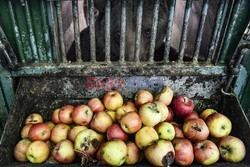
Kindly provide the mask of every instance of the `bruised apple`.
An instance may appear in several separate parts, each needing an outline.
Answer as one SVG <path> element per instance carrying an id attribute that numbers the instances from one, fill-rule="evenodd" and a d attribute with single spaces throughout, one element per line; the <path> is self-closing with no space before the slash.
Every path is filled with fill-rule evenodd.
<path id="1" fill-rule="evenodd" d="M 23 139 L 19 141 L 16 145 L 14 149 L 14 155 L 16 159 L 17 160 L 21 162 L 25 162 L 28 161 L 28 160 L 26 156 L 26 152 L 28 147 L 31 143 L 32 142 L 28 139 Z"/>
<path id="2" fill-rule="evenodd" d="M 91 130 L 92 129 L 98 131 L 96 132 L 105 133 L 107 131 L 108 127 L 112 125 L 113 121 L 111 117 L 106 112 L 102 111 L 96 113 L 95 114 L 92 119 L 90 123 Z"/>
<path id="3" fill-rule="evenodd" d="M 136 132 L 140 129 L 142 125 L 142 121 L 138 113 L 132 111 L 127 113 L 123 116 L 122 117 L 120 121 L 120 125 L 121 127 L 126 133 L 131 134 Z"/>
<path id="4" fill-rule="evenodd" d="M 155 130 L 156 130 L 158 134 L 160 139 L 165 139 L 171 141 L 173 138 L 174 140 L 175 134 L 175 130 L 172 124 L 167 122 L 163 122 L 159 123 L 159 124 L 155 126 Z"/>
<path id="5" fill-rule="evenodd" d="M 66 140 L 63 140 L 56 144 L 56 145 L 53 150 L 52 155 L 52 156 L 54 159 L 56 161 L 60 164 L 70 164 L 75 158 L 75 153 L 73 148 L 73 144 L 70 140 L 64 139 Z"/>
<path id="6" fill-rule="evenodd" d="M 119 92 L 117 91 L 110 91 L 106 93 L 105 94 L 103 98 L 103 101 L 105 108 L 109 110 L 113 110 L 113 111 L 122 106 L 123 104 L 123 98 Z"/>
<path id="7" fill-rule="evenodd" d="M 173 126 L 175 130 L 175 138 L 184 138 L 184 134 L 181 127 L 180 128 L 180 124 L 179 126 L 176 122 L 171 122 L 171 123 Z"/>
<path id="8" fill-rule="evenodd" d="M 99 98 L 93 98 L 89 100 L 88 105 L 90 108 L 94 113 L 97 112 L 104 111 L 105 109 L 105 108 L 102 102 Z"/>
<path id="9" fill-rule="evenodd" d="M 168 116 L 169 112 L 168 107 L 163 103 L 159 101 L 154 101 L 154 104 L 156 104 L 159 111 L 160 111 L 161 115 L 162 115 L 161 122 L 166 120 Z"/>
<path id="10" fill-rule="evenodd" d="M 133 165 L 137 163 L 139 161 L 140 157 L 140 151 L 136 144 L 133 142 L 130 141 L 126 143 L 128 152 L 126 157 L 125 164 L 128 165 Z"/>
<path id="11" fill-rule="evenodd" d="M 26 126 L 27 124 L 31 124 L 42 123 L 43 121 L 43 119 L 41 115 L 37 113 L 33 113 L 31 114 L 26 118 L 25 122 Z"/>
<path id="12" fill-rule="evenodd" d="M 168 106 L 168 112 L 169 110 L 168 116 L 165 121 L 168 122 L 172 122 L 174 117 L 174 114 L 172 108 Z"/>
<path id="13" fill-rule="evenodd" d="M 72 117 L 74 122 L 79 125 L 88 125 L 90 122 L 93 116 L 93 112 L 87 105 L 81 104 L 77 106 L 72 113 Z"/>
<path id="14" fill-rule="evenodd" d="M 56 109 L 55 109 L 52 114 L 51 118 L 53 123 L 56 124 L 62 123 L 61 122 L 59 118 L 59 114 L 60 108 Z"/>
<path id="15" fill-rule="evenodd" d="M 195 118 L 199 118 L 199 116 L 197 112 L 195 111 L 193 111 L 193 112 L 184 118 L 184 122 L 188 121 L 190 119 Z"/>
<path id="16" fill-rule="evenodd" d="M 149 103 L 151 102 L 144 104 L 140 107 L 139 112 L 139 114 L 141 118 L 143 124 L 147 126 L 152 126 L 152 127 L 156 125 L 160 122 L 161 122 L 162 118 L 162 114 L 155 103 Z"/>
<path id="17" fill-rule="evenodd" d="M 173 98 L 173 92 L 171 88 L 167 86 L 163 86 L 163 87 L 160 93 L 157 94 L 155 98 L 156 101 L 160 101 L 162 102 L 167 106 L 170 104 Z"/>
<path id="18" fill-rule="evenodd" d="M 149 102 L 153 102 L 153 96 L 149 91 L 145 90 L 139 90 L 135 95 L 134 99 L 135 105 L 138 109 L 141 105 L 142 105 Z"/>
<path id="19" fill-rule="evenodd" d="M 73 142 L 74 142 L 76 135 L 80 132 L 88 128 L 85 126 L 75 126 L 69 130 L 67 136 L 67 138 Z"/>
<path id="20" fill-rule="evenodd" d="M 128 102 L 126 103 L 122 106 L 117 109 L 116 112 L 116 120 L 119 121 L 120 121 L 121 117 L 127 113 L 133 111 L 133 112 L 137 112 L 137 108 L 135 106 L 132 102 Z"/>
<path id="21" fill-rule="evenodd" d="M 59 123 L 61 124 L 58 124 L 52 129 L 51 134 L 51 138 L 50 138 L 53 143 L 56 144 L 62 140 L 67 139 L 67 135 L 69 130 L 70 130 L 70 126 L 65 124 Z"/>
<path id="22" fill-rule="evenodd" d="M 49 156 L 50 152 L 49 148 L 45 142 L 41 141 L 37 140 L 39 141 L 35 141 L 31 143 L 28 147 L 26 152 L 26 156 L 29 161 L 33 163 L 42 163 L 46 161 Z"/>
<path id="23" fill-rule="evenodd" d="M 65 105 L 67 106 L 63 106 L 62 109 L 61 107 L 59 112 L 58 115 L 61 123 L 68 124 L 69 124 L 73 123 L 72 115 L 73 109 L 74 111 L 74 106 L 70 105 Z"/>
<path id="24" fill-rule="evenodd" d="M 203 111 L 202 112 L 200 115 L 201 118 L 205 121 L 208 116 L 214 113 L 217 113 L 217 111 L 213 109 L 207 108 L 209 109 L 206 109 Z"/>

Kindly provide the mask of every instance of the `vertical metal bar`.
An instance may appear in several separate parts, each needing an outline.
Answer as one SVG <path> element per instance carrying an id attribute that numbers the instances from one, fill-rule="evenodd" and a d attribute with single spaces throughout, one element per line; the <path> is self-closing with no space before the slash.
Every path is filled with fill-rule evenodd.
<path id="1" fill-rule="evenodd" d="M 105 60 L 106 62 L 110 62 L 110 43 L 111 45 L 110 40 L 110 28 L 111 12 L 111 4 L 110 0 L 106 0 L 105 15 Z"/>
<path id="2" fill-rule="evenodd" d="M 125 39 L 126 27 L 126 18 L 127 20 L 126 15 L 126 0 L 122 0 L 122 5 L 121 20 L 121 27 L 120 42 L 120 62 L 124 62 L 125 60 L 125 41 L 126 37 Z"/>
<path id="3" fill-rule="evenodd" d="M 56 59 L 57 63 L 60 63 L 61 62 L 60 55 L 59 57 L 60 53 L 58 38 L 58 34 L 57 25 L 56 19 L 57 20 L 55 15 L 54 6 L 53 0 L 50 0 L 50 9 L 52 17 L 52 23 L 53 31 L 52 29 L 54 36 L 54 42 L 56 49 Z"/>
<path id="4" fill-rule="evenodd" d="M 193 62 L 194 60 L 194 62 L 198 62 L 199 52 L 201 44 L 202 38 L 204 27 L 205 21 L 208 11 L 208 4 L 209 0 L 205 0 L 203 1 L 202 14 L 200 19 L 199 26 L 197 36 L 194 52 Z"/>
<path id="5" fill-rule="evenodd" d="M 141 39 L 142 23 L 143 7 L 143 0 L 140 0 L 138 6 L 137 11 L 137 15 L 136 30 L 135 48 L 135 62 L 139 62 L 140 60 L 140 49 Z"/>
<path id="6" fill-rule="evenodd" d="M 51 44 L 49 32 L 49 29 L 46 17 L 46 10 L 44 2 L 44 0 L 42 0 L 40 1 L 41 9 L 41 13 L 43 28 L 44 35 L 45 45 L 46 50 L 47 54 L 47 59 L 49 63 L 52 63 L 52 52 L 50 44 L 51 46 Z"/>
<path id="7" fill-rule="evenodd" d="M 187 30 L 190 16 L 192 8 L 192 0 L 188 0 L 186 3 L 184 18 L 182 31 L 180 44 L 179 49 L 180 53 L 179 54 L 178 61 L 183 61 L 185 48 L 186 46 Z"/>
<path id="8" fill-rule="evenodd" d="M 152 24 L 151 35 L 150 45 L 149 56 L 149 61 L 152 62 L 154 61 L 154 54 L 156 38 L 157 31 L 158 19 L 159 11 L 159 7 L 160 3 L 159 0 L 155 0 L 154 8 L 154 12 Z"/>
<path id="9" fill-rule="evenodd" d="M 164 56 L 163 61 L 167 63 L 168 61 L 169 63 L 169 57 L 171 42 L 173 26 L 174 20 L 174 16 L 175 10 L 176 0 L 171 0 L 171 4 L 170 8 L 169 17 L 167 28 L 166 39 L 164 51 Z"/>
<path id="10" fill-rule="evenodd" d="M 78 4 L 78 0 L 73 0 L 72 2 L 73 18 L 74 31 L 75 47 L 76 58 L 77 62 L 81 62 L 82 60 L 81 50 L 80 43 L 80 35 L 79 20 Z"/>
<path id="11" fill-rule="evenodd" d="M 28 2 L 29 1 L 25 0 L 25 13 L 27 21 L 27 22 L 29 33 L 31 46 L 33 54 L 33 58 L 34 62 L 38 62 L 39 58 L 37 51 L 36 42 L 33 30 L 31 16 Z"/>
<path id="12" fill-rule="evenodd" d="M 212 40 L 210 44 L 209 49 L 208 55 L 207 62 L 210 63 L 212 59 L 214 51 L 216 50 L 216 45 L 215 47 L 216 41 L 217 36 L 218 38 L 218 31 L 219 31 L 222 18 L 223 13 L 223 9 L 225 5 L 225 1 L 227 0 L 222 0 L 220 6 L 218 10 L 217 17 L 216 16 L 215 31 L 214 29 Z"/>
<path id="13" fill-rule="evenodd" d="M 65 50 L 64 35 L 63 31 L 62 18 L 62 2 L 63 1 L 59 0 L 56 2 L 57 8 L 58 23 L 59 27 L 59 35 L 60 45 L 61 51 L 62 61 L 65 62 L 66 62 L 66 54 Z"/>
<path id="14" fill-rule="evenodd" d="M 1 85 L 0 88 L 0 120 L 2 125 L 4 126 L 7 120 L 8 116 L 8 111 L 5 101 L 3 93 L 1 89 Z"/>
<path id="15" fill-rule="evenodd" d="M 95 33 L 95 15 L 94 10 L 95 12 L 94 4 L 94 0 L 89 0 L 89 12 L 90 20 L 89 18 L 90 26 L 90 48 L 91 62 L 95 62 L 96 60 L 96 48 Z"/>
<path id="16" fill-rule="evenodd" d="M 18 51 L 18 52 L 20 56 L 21 63 L 23 63 L 23 65 L 26 61 L 26 56 L 24 55 L 23 48 L 21 40 L 19 28 L 18 29 L 17 23 L 15 19 L 12 3 L 12 1 L 8 1 L 8 6 L 11 19 L 12 26 L 14 31 L 15 40 L 17 45 Z"/>

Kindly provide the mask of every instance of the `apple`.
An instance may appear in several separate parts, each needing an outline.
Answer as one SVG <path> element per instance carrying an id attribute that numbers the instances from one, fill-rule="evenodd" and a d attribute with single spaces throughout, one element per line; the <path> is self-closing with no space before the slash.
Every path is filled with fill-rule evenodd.
<path id="1" fill-rule="evenodd" d="M 200 115 L 200 119 L 201 118 L 205 121 L 208 116 L 214 113 L 217 113 L 217 111 L 213 109 L 209 109 L 211 108 L 207 109 L 206 109 L 203 111 L 202 112 Z"/>
<path id="2" fill-rule="evenodd" d="M 150 163 L 155 166 L 170 166 L 174 161 L 175 157 L 175 153 L 174 148 L 171 142 L 166 140 L 158 140 L 157 142 L 145 148 L 144 151 L 145 156 L 149 163 Z"/>
<path id="3" fill-rule="evenodd" d="M 246 154 L 246 148 L 244 144 L 241 139 L 238 138 L 233 136 L 224 136 L 226 137 L 222 137 L 218 145 L 219 150 L 221 158 L 226 161 L 236 163 L 234 162 L 239 162 L 243 160 L 245 158 Z"/>
<path id="4" fill-rule="evenodd" d="M 187 139 L 183 138 L 174 138 L 176 139 L 172 140 L 172 143 L 175 150 L 175 163 L 178 165 L 187 166 L 191 165 L 194 159 L 193 147 L 191 142 Z"/>
<path id="5" fill-rule="evenodd" d="M 42 123 L 43 121 L 43 119 L 41 115 L 37 113 L 33 113 L 31 114 L 26 118 L 25 122 L 26 126 L 27 124 L 31 124 Z"/>
<path id="6" fill-rule="evenodd" d="M 184 96 L 179 96 L 174 98 L 172 102 L 172 107 L 174 114 L 178 117 L 184 118 L 185 117 L 192 113 L 193 109 L 194 109 L 194 105 L 192 100 L 186 96 L 182 95 Z"/>
<path id="7" fill-rule="evenodd" d="M 135 106 L 132 102 L 128 102 L 126 103 L 122 106 L 117 109 L 116 112 L 116 120 L 119 121 L 120 121 L 121 117 L 127 113 L 133 111 L 133 112 L 137 112 L 137 108 Z"/>
<path id="8" fill-rule="evenodd" d="M 142 121 L 138 113 L 137 113 L 133 111 L 127 113 L 123 116 L 122 117 L 120 121 L 120 125 L 121 127 L 126 133 L 131 134 L 135 133 L 136 132 L 142 127 Z"/>
<path id="9" fill-rule="evenodd" d="M 155 130 L 156 130 L 158 134 L 160 139 L 165 139 L 171 141 L 173 138 L 174 140 L 175 134 L 175 130 L 172 124 L 167 122 L 163 122 L 159 123 L 157 126 L 156 124 Z"/>
<path id="10" fill-rule="evenodd" d="M 49 156 L 50 152 L 49 148 L 46 144 L 45 142 L 41 141 L 37 140 L 39 141 L 35 141 L 31 143 L 28 147 L 26 152 L 26 156 L 29 161 L 33 163 L 43 163 Z"/>
<path id="11" fill-rule="evenodd" d="M 33 124 L 27 124 L 22 128 L 21 133 L 21 137 L 24 138 L 28 138 L 28 135 L 29 131 Z"/>
<path id="12" fill-rule="evenodd" d="M 216 113 L 209 115 L 206 119 L 206 123 L 207 125 L 211 136 L 218 138 L 229 135 L 232 129 L 232 124 L 229 118 L 224 115 L 220 113 Z"/>
<path id="13" fill-rule="evenodd" d="M 171 123 L 173 126 L 175 130 L 175 138 L 184 138 L 184 134 L 182 130 L 182 128 L 180 128 L 180 126 L 175 122 L 171 122 Z"/>
<path id="14" fill-rule="evenodd" d="M 88 125 L 90 122 L 93 116 L 93 112 L 87 105 L 81 104 L 77 106 L 72 113 L 72 117 L 74 122 L 79 125 Z"/>
<path id="15" fill-rule="evenodd" d="M 113 122 L 111 117 L 106 112 L 102 111 L 96 113 L 95 114 L 92 119 L 90 123 L 91 130 L 92 129 L 98 131 L 96 132 L 105 133 L 107 131 L 108 127 L 112 125 Z"/>
<path id="16" fill-rule="evenodd" d="M 74 146 L 75 151 L 79 154 L 77 155 L 83 155 L 83 156 L 87 155 L 89 156 L 94 155 L 97 150 L 100 143 L 98 134 L 93 130 L 91 129 L 87 129 L 78 133 L 75 139 Z"/>
<path id="17" fill-rule="evenodd" d="M 60 108 L 58 108 L 54 110 L 52 114 L 51 119 L 54 124 L 58 124 L 61 123 L 60 119 L 59 118 L 59 114 Z"/>
<path id="18" fill-rule="evenodd" d="M 87 127 L 85 126 L 75 126 L 69 130 L 67 136 L 67 138 L 73 142 L 75 141 L 75 138 L 78 133 L 82 131 L 87 129 Z"/>
<path id="19" fill-rule="evenodd" d="M 123 164 L 125 162 L 127 154 L 128 153 L 126 144 L 122 140 L 118 139 L 112 139 L 114 140 L 107 141 L 103 147 L 101 151 L 101 159 L 107 164 L 111 166 L 119 166 Z"/>
<path id="20" fill-rule="evenodd" d="M 51 149 L 54 145 L 52 144 L 50 140 L 47 140 L 45 143 L 48 147 L 50 151 Z"/>
<path id="21" fill-rule="evenodd" d="M 126 143 L 127 147 L 127 154 L 126 159 L 124 164 L 128 165 L 132 165 L 136 164 L 139 161 L 140 157 L 140 151 L 136 144 L 133 142 L 130 141 Z"/>
<path id="22" fill-rule="evenodd" d="M 107 137 L 107 140 L 115 139 L 119 139 L 125 141 L 125 143 L 128 139 L 128 134 L 123 131 L 119 124 L 113 124 L 110 126 L 109 127 L 107 131 L 107 135 L 106 133 Z"/>
<path id="23" fill-rule="evenodd" d="M 102 150 L 106 143 L 107 142 L 102 142 L 99 146 L 96 152 L 95 158 L 96 156 L 96 158 L 101 164 L 104 163 L 102 159 L 101 154 Z"/>
<path id="24" fill-rule="evenodd" d="M 53 150 L 52 155 L 52 156 L 54 159 L 56 161 L 60 164 L 70 164 L 75 158 L 75 153 L 73 148 L 73 144 L 70 140 L 64 139 L 66 140 L 63 140 L 56 144 L 56 145 Z"/>
<path id="25" fill-rule="evenodd" d="M 193 118 L 199 118 L 199 116 L 197 112 L 195 111 L 193 111 L 193 112 L 184 118 L 184 122 L 185 122 L 190 119 Z"/>
<path id="26" fill-rule="evenodd" d="M 56 144 L 62 140 L 67 139 L 67 135 L 69 130 L 70 130 L 70 126 L 65 124 L 59 123 L 61 124 L 54 125 L 56 126 L 52 129 L 51 134 L 51 138 L 50 138 L 53 143 Z"/>
<path id="27" fill-rule="evenodd" d="M 137 108 L 138 108 L 144 104 L 148 103 L 149 102 L 153 102 L 153 96 L 149 91 L 145 90 L 139 90 L 135 95 L 134 99 L 135 105 Z"/>
<path id="28" fill-rule="evenodd" d="M 46 123 L 51 131 L 54 127 L 55 125 L 53 122 L 50 121 L 45 123 L 45 125 Z"/>
<path id="29" fill-rule="evenodd" d="M 168 116 L 165 121 L 168 122 L 169 122 L 173 121 L 174 115 L 172 108 L 168 106 L 168 112 L 169 110 L 168 115 Z"/>
<path id="30" fill-rule="evenodd" d="M 202 140 L 204 141 L 200 141 L 194 144 L 193 149 L 194 147 L 194 154 L 195 160 L 199 163 L 203 165 L 211 165 L 218 161 L 220 156 L 219 151 L 217 147 L 212 141 L 208 140 Z"/>
<path id="31" fill-rule="evenodd" d="M 135 135 L 135 142 L 139 149 L 141 149 L 141 150 L 146 147 L 152 144 L 159 139 L 158 132 L 157 134 L 156 130 L 152 127 L 145 126 L 141 128 Z"/>
<path id="32" fill-rule="evenodd" d="M 89 100 L 88 105 L 91 110 L 95 113 L 96 112 L 104 111 L 105 109 L 105 108 L 102 102 L 99 98 L 93 98 Z"/>
<path id="33" fill-rule="evenodd" d="M 106 93 L 105 94 L 103 98 L 103 102 L 106 109 L 115 111 L 115 110 L 123 105 L 123 98 L 119 92 L 115 91 L 110 91 Z"/>
<path id="34" fill-rule="evenodd" d="M 169 113 L 168 108 L 165 104 L 159 101 L 154 101 L 153 103 L 157 105 L 157 108 L 160 112 L 162 116 L 161 121 L 161 122 L 166 120 L 168 116 Z"/>
<path id="35" fill-rule="evenodd" d="M 173 92 L 171 88 L 167 86 L 163 86 L 161 92 L 156 95 L 155 99 L 156 101 L 160 101 L 162 102 L 167 106 L 170 104 L 173 98 Z"/>
<path id="36" fill-rule="evenodd" d="M 70 105 L 65 105 L 67 106 L 63 106 L 62 109 L 61 107 L 59 112 L 58 115 L 61 123 L 68 124 L 69 124 L 73 123 L 72 114 L 72 113 L 74 110 L 74 106 Z"/>
<path id="37" fill-rule="evenodd" d="M 114 122 L 118 121 L 116 119 L 116 111 L 106 110 L 106 113 L 109 114 L 112 119 L 113 123 Z"/>
<path id="38" fill-rule="evenodd" d="M 36 123 L 38 124 L 34 124 L 30 129 L 28 134 L 28 138 L 32 141 L 39 140 L 43 141 L 47 141 L 50 137 L 51 133 L 51 131 L 48 125 L 44 123 Z"/>
<path id="39" fill-rule="evenodd" d="M 28 139 L 23 139 L 19 141 L 16 145 L 14 149 L 14 157 L 15 157 L 17 161 L 24 162 L 28 161 L 27 157 L 26 156 L 26 152 L 28 147 L 31 143 L 32 142 Z"/>
<path id="40" fill-rule="evenodd" d="M 151 102 L 144 104 L 140 107 L 139 112 L 139 114 L 141 118 L 143 124 L 147 126 L 152 126 L 152 127 L 156 125 L 160 122 L 161 122 L 162 118 L 162 114 L 155 103 L 149 103 Z"/>
<path id="41" fill-rule="evenodd" d="M 202 119 L 198 118 L 198 119 L 193 118 L 188 120 L 183 124 L 183 132 L 186 137 L 192 141 L 195 142 L 208 139 L 209 134 L 209 130 L 206 124 Z"/>

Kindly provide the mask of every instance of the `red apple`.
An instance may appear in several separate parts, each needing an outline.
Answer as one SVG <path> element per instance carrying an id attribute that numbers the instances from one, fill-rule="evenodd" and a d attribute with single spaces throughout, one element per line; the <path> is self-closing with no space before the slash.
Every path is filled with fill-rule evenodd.
<path id="1" fill-rule="evenodd" d="M 204 141 L 200 141 L 194 144 L 193 149 L 194 147 L 194 152 L 195 160 L 199 163 L 203 165 L 211 165 L 218 161 L 220 156 L 219 151 L 216 145 L 211 141 L 207 140 L 202 140 Z"/>
<path id="2" fill-rule="evenodd" d="M 137 112 L 137 108 L 135 107 L 134 103 L 130 102 L 125 103 L 123 106 L 122 106 L 117 109 L 116 112 L 116 120 L 119 121 L 120 121 L 121 117 L 127 113 L 132 111 Z"/>
<path id="3" fill-rule="evenodd" d="M 175 130 L 175 138 L 184 138 L 184 135 L 181 127 L 175 122 L 171 122 L 171 123 L 173 126 Z"/>
<path id="4" fill-rule="evenodd" d="M 102 102 L 99 98 L 93 98 L 89 100 L 88 105 L 90 108 L 94 113 L 97 112 L 104 111 L 105 109 L 105 108 Z"/>
<path id="5" fill-rule="evenodd" d="M 173 121 L 174 115 L 172 108 L 168 106 L 168 111 L 169 111 L 167 119 L 164 121 L 169 122 Z"/>
<path id="6" fill-rule="evenodd" d="M 175 163 L 179 165 L 186 166 L 191 165 L 194 159 L 193 147 L 191 142 L 187 139 L 183 138 L 177 138 L 172 141 L 175 151 Z"/>
<path id="7" fill-rule="evenodd" d="M 28 135 L 29 131 L 33 124 L 28 124 L 24 126 L 21 131 L 21 137 L 24 138 L 28 138 Z"/>
<path id="8" fill-rule="evenodd" d="M 149 102 L 153 102 L 153 96 L 149 91 L 145 90 L 139 90 L 136 94 L 134 98 L 134 101 L 137 108 L 138 108 L 142 105 Z"/>
<path id="9" fill-rule="evenodd" d="M 103 98 L 103 102 L 105 107 L 109 110 L 113 110 L 113 111 L 115 110 L 123 105 L 123 98 L 119 92 L 115 91 L 110 91 L 106 93 L 105 94 Z"/>
<path id="10" fill-rule="evenodd" d="M 64 107 L 60 108 L 59 115 L 60 122 L 65 124 L 69 124 L 73 123 L 72 115 L 73 109 L 74 111 L 74 106 L 70 105 L 65 105 L 67 106 L 62 106 Z"/>
<path id="11" fill-rule="evenodd" d="M 74 142 L 76 135 L 83 130 L 87 129 L 87 127 L 85 126 L 74 126 L 73 128 L 68 131 L 67 138 L 73 142 Z"/>
<path id="12" fill-rule="evenodd" d="M 101 154 L 102 150 L 106 143 L 107 142 L 102 142 L 99 146 L 96 152 L 96 155 L 95 156 L 97 160 L 101 163 L 105 163 L 104 162 L 102 159 Z"/>
<path id="13" fill-rule="evenodd" d="M 128 150 L 125 162 L 126 165 L 133 165 L 137 163 L 139 161 L 140 157 L 140 151 L 136 144 L 133 142 L 130 141 L 126 143 L 127 147 L 127 152 Z"/>
<path id="14" fill-rule="evenodd" d="M 67 135 L 69 130 L 70 130 L 70 127 L 68 125 L 64 124 L 60 124 L 62 123 L 58 124 L 52 129 L 51 134 L 51 141 L 55 144 L 56 144 L 62 140 L 67 139 Z"/>
<path id="15" fill-rule="evenodd" d="M 137 132 L 141 127 L 142 125 L 142 121 L 138 113 L 132 111 L 127 113 L 123 116 L 122 117 L 120 121 L 121 128 L 127 133 L 130 134 Z"/>
<path id="16" fill-rule="evenodd" d="M 92 121 L 91 119 L 90 125 L 91 129 L 98 131 L 96 132 L 105 133 L 107 131 L 108 127 L 112 125 L 113 121 L 109 114 L 105 113 L 107 112 L 102 111 L 100 112 L 95 113 L 95 116 L 94 114 Z"/>
<path id="17" fill-rule="evenodd" d="M 37 113 L 33 113 L 31 114 L 26 118 L 25 123 L 26 124 L 31 124 L 42 123 L 43 121 L 43 119 L 41 115 Z"/>
<path id="18" fill-rule="evenodd" d="M 48 126 L 47 124 L 43 123 L 38 123 L 36 124 L 35 124 L 31 127 L 29 131 L 28 136 L 31 141 L 41 140 L 42 141 L 46 141 L 50 138 L 51 132 L 51 131 Z"/>
<path id="19" fill-rule="evenodd" d="M 194 106 L 193 101 L 186 96 L 179 96 L 175 98 L 174 98 L 172 102 L 172 108 L 174 113 L 177 117 L 181 117 L 183 118 L 187 116 L 192 113 L 192 112 L 194 108 Z"/>
<path id="20" fill-rule="evenodd" d="M 70 140 L 64 139 L 66 140 L 63 140 L 56 144 L 55 148 L 53 150 L 52 155 L 55 161 L 56 161 L 60 164 L 70 164 L 75 158 L 75 153 L 73 148 L 73 144 Z"/>
<path id="21" fill-rule="evenodd" d="M 25 162 L 28 161 L 28 160 L 26 156 L 26 152 L 28 147 L 31 143 L 32 142 L 28 139 L 23 139 L 19 141 L 16 145 L 14 149 L 14 155 L 16 159 L 17 160 L 21 162 Z"/>
<path id="22" fill-rule="evenodd" d="M 193 112 L 184 118 L 184 122 L 185 122 L 190 119 L 193 118 L 199 118 L 199 116 L 197 112 L 195 111 L 193 111 Z"/>
<path id="23" fill-rule="evenodd" d="M 55 125 L 56 124 L 62 123 L 61 122 L 59 118 L 59 114 L 60 108 L 56 109 L 55 109 L 52 114 L 52 118 L 51 116 L 52 120 L 52 121 Z"/>
<path id="24" fill-rule="evenodd" d="M 72 117 L 74 122 L 79 125 L 88 125 L 90 122 L 93 116 L 93 112 L 87 105 L 81 104 L 82 105 L 78 105 L 77 108 L 76 106 L 73 112 L 72 113 Z"/>
<path id="25" fill-rule="evenodd" d="M 108 140 L 115 139 L 119 139 L 125 141 L 129 140 L 128 139 L 128 134 L 123 131 L 119 124 L 113 124 L 110 126 L 109 127 L 107 131 L 107 138 Z"/>
<path id="26" fill-rule="evenodd" d="M 189 139 L 194 142 L 205 140 L 207 139 L 209 135 L 209 131 L 207 126 L 205 122 L 201 119 L 200 118 L 196 119 L 194 118 L 189 120 L 183 124 L 183 132 L 185 136 Z"/>

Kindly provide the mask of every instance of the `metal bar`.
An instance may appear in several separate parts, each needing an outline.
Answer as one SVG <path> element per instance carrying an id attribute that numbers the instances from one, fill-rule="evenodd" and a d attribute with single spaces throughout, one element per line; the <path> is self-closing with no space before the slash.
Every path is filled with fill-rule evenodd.
<path id="1" fill-rule="evenodd" d="M 24 64 L 26 61 L 26 56 L 24 55 L 22 42 L 21 40 L 19 28 L 18 28 L 16 20 L 14 14 L 13 6 L 12 5 L 12 1 L 8 1 L 8 6 L 11 19 L 12 26 L 14 31 L 15 41 L 17 45 L 18 52 L 20 56 L 21 63 Z"/>
<path id="2" fill-rule="evenodd" d="M 215 44 L 216 42 L 216 38 L 218 37 L 218 33 L 220 26 L 222 18 L 223 13 L 223 9 L 225 5 L 225 1 L 227 0 L 222 0 L 218 10 L 217 16 L 216 18 L 215 29 L 213 33 L 214 34 L 212 38 L 212 40 L 210 44 L 209 49 L 207 60 L 208 63 L 211 63 L 212 58 L 214 50 L 216 50 Z"/>
<path id="3" fill-rule="evenodd" d="M 157 28 L 158 22 L 159 8 L 160 2 L 159 0 L 155 0 L 154 8 L 154 12 L 152 24 L 151 37 L 150 44 L 149 57 L 149 61 L 152 62 L 154 61 L 154 53 L 156 40 Z"/>
<path id="4" fill-rule="evenodd" d="M 0 39 L 0 51 L 2 51 L 8 63 L 8 65 L 10 68 L 14 68 L 14 65 L 7 51 L 6 50 L 5 46 L 4 45 L 1 40 L 1 37 Z"/>
<path id="5" fill-rule="evenodd" d="M 27 20 L 27 24 L 29 33 L 30 41 L 33 54 L 33 58 L 34 62 L 38 62 L 39 58 L 37 51 L 36 42 L 33 30 L 32 21 L 30 12 L 29 5 L 27 0 L 23 1 L 25 2 L 25 15 Z"/>
<path id="6" fill-rule="evenodd" d="M 111 4 L 110 0 L 106 0 L 105 15 L 105 60 L 106 62 L 110 62 L 110 43 L 111 45 L 110 38 L 110 28 L 111 12 Z"/>
<path id="7" fill-rule="evenodd" d="M 121 20 L 121 26 L 120 41 L 120 62 L 124 62 L 125 60 L 125 41 L 126 37 L 125 39 L 126 27 L 126 18 L 127 20 L 126 13 L 126 0 L 122 0 L 122 5 Z"/>
<path id="8" fill-rule="evenodd" d="M 192 8 L 192 0 L 188 0 L 187 2 L 186 0 L 186 4 L 184 18 L 182 31 L 180 44 L 179 49 L 180 53 L 179 54 L 178 61 L 181 61 L 182 62 L 184 57 L 184 53 L 186 45 L 187 31 L 189 20 Z"/>
<path id="9" fill-rule="evenodd" d="M 82 60 L 81 50 L 80 41 L 80 35 L 79 20 L 78 4 L 78 0 L 73 0 L 72 2 L 73 18 L 74 31 L 75 47 L 76 58 L 77 62 L 81 62 Z"/>
<path id="10" fill-rule="evenodd" d="M 135 48 L 135 62 L 139 62 L 140 60 L 140 49 L 141 39 L 142 23 L 143 7 L 143 0 L 140 0 L 138 6 L 137 11 L 137 15 L 136 30 Z"/>
<path id="11" fill-rule="evenodd" d="M 0 88 L 0 120 L 2 125 L 4 126 L 7 120 L 8 116 L 8 108 L 7 108 L 3 93 L 1 89 L 1 85 Z"/>
<path id="12" fill-rule="evenodd" d="M 90 19 L 89 17 L 90 27 L 90 48 L 91 62 L 95 62 L 96 60 L 96 48 L 95 33 L 95 15 L 94 0 L 89 0 L 89 13 Z"/>
<path id="13" fill-rule="evenodd" d="M 61 51 L 62 61 L 65 62 L 67 61 L 66 56 L 65 48 L 64 37 L 63 29 L 62 18 L 62 2 L 63 1 L 59 0 L 56 2 L 57 10 L 58 21 L 59 29 L 59 35 L 60 45 Z"/>
<path id="14" fill-rule="evenodd" d="M 176 0 L 171 0 L 171 4 L 169 14 L 169 21 L 167 26 L 167 30 L 166 33 L 167 31 L 165 38 L 166 39 L 164 51 L 164 56 L 163 60 L 165 63 L 169 62 L 169 57 L 171 42 L 173 26 L 174 20 L 174 16 L 175 10 Z"/>
<path id="15" fill-rule="evenodd" d="M 50 0 L 50 9 L 52 17 L 52 30 L 54 37 L 55 50 L 56 51 L 55 56 L 55 58 L 57 62 L 58 63 L 62 62 L 61 61 L 59 54 L 60 55 L 59 43 L 58 38 L 57 22 L 56 20 L 57 20 L 55 15 L 56 15 L 55 13 L 53 0 Z"/>
<path id="16" fill-rule="evenodd" d="M 200 20 L 199 25 L 197 36 L 194 52 L 193 60 L 194 62 L 198 62 L 199 52 L 201 44 L 202 38 L 205 22 L 206 17 L 208 12 L 208 4 L 209 0 L 204 0 L 203 3 L 202 12 Z"/>
<path id="17" fill-rule="evenodd" d="M 41 13 L 43 28 L 44 35 L 45 45 L 47 56 L 47 58 L 48 62 L 52 63 L 52 55 L 51 44 L 49 32 L 49 27 L 47 22 L 46 15 L 47 12 L 45 7 L 44 0 L 42 0 L 40 1 L 41 9 Z"/>

